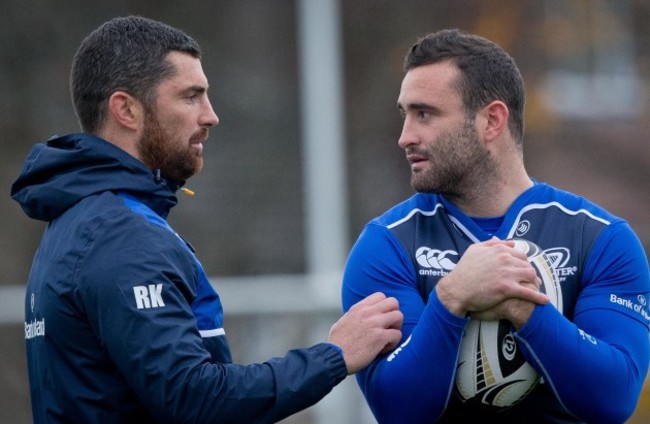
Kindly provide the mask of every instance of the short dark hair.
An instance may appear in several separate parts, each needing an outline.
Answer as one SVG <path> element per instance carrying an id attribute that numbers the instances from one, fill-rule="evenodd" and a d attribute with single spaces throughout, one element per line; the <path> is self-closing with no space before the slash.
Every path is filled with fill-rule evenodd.
<path id="1" fill-rule="evenodd" d="M 464 33 L 457 29 L 447 29 L 426 35 L 418 40 L 409 51 L 405 59 L 404 66 L 405 71 L 424 65 L 449 60 L 458 67 L 461 76 L 457 82 L 466 113 L 472 115 L 494 100 L 504 101 L 509 110 L 509 129 L 517 143 L 523 143 L 524 122 L 525 89 L 521 74 L 514 60 L 505 50 L 495 43 L 483 37 Z"/>
<path id="2" fill-rule="evenodd" d="M 171 51 L 185 52 L 197 58 L 201 57 L 200 47 L 193 38 L 181 31 L 163 23 L 137 16 L 115 18 L 103 24 L 85 38 L 74 56 L 70 78 L 71 94 L 76 114 L 83 131 L 95 134 L 101 130 L 106 117 L 108 100 L 113 93 L 120 90 L 128 93 L 143 103 L 145 107 L 150 107 L 155 99 L 157 86 L 160 81 L 173 75 L 176 71 L 172 64 L 165 59 Z"/>

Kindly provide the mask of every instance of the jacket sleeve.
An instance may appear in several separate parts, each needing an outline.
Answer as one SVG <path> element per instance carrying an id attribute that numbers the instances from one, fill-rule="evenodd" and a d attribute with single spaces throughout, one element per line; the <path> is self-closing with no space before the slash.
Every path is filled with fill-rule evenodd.
<path id="1" fill-rule="evenodd" d="M 82 288 L 80 295 L 87 317 L 111 360 L 141 401 L 158 420 L 166 422 L 274 422 L 316 403 L 348 374 L 341 353 L 334 347 L 326 343 L 290 351 L 286 356 L 258 364 L 242 365 L 215 362 L 203 343 L 191 305 L 196 296 L 197 264 L 192 255 L 178 244 L 174 234 L 153 225 L 133 225 L 128 218 L 117 217 L 114 222 L 108 222 L 96 231 L 77 265 L 79 284 Z"/>
<path id="2" fill-rule="evenodd" d="M 529 321 L 516 335 L 523 346 L 528 359 L 542 374 L 566 409 L 586 422 L 624 422 L 634 411 L 644 383 L 650 358 L 648 299 L 650 294 L 650 276 L 647 259 L 642 246 L 627 224 L 620 222 L 607 227 L 592 250 L 583 272 L 582 291 L 578 299 L 573 323 L 563 316 L 551 305 L 537 306 Z"/>
<path id="3" fill-rule="evenodd" d="M 425 305 L 418 291 L 412 262 L 389 231 L 383 227 L 370 223 L 364 230 L 350 253 L 343 280 L 343 306 L 346 311 L 356 302 L 377 290 L 397 298 L 404 317 L 402 344 L 390 354 L 376 359 L 367 369 L 357 374 L 357 380 L 376 419 L 382 423 L 430 423 L 442 414 L 452 392 L 458 351 L 466 320 L 453 315 L 442 305 L 433 292 Z"/>

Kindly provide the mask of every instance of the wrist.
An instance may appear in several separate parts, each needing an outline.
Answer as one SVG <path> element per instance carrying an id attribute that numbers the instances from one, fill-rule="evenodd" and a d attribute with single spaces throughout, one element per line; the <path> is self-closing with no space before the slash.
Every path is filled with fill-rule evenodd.
<path id="1" fill-rule="evenodd" d="M 468 312 L 464 305 L 453 296 L 452 290 L 450 290 L 450 281 L 448 277 L 443 277 L 437 284 L 434 289 L 441 304 L 452 314 L 458 317 L 465 318 Z"/>
<path id="2" fill-rule="evenodd" d="M 343 349 L 338 345 L 332 342 L 329 341 L 325 343 L 329 345 L 333 348 L 333 349 L 337 351 L 342 357 L 343 355 Z"/>
<path id="3" fill-rule="evenodd" d="M 519 331 L 528 321 L 533 313 L 535 308 L 535 304 L 531 302 L 526 302 L 522 307 L 517 309 L 516 313 L 509 317 L 508 319 L 514 327 L 516 331 Z"/>

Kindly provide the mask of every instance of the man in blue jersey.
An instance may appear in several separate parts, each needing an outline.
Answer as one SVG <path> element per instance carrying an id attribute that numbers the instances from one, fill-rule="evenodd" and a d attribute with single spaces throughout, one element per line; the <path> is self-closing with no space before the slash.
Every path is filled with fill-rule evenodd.
<path id="1" fill-rule="evenodd" d="M 650 349 L 648 333 L 650 282 L 647 257 L 639 240 L 626 222 L 585 199 L 534 180 L 526 173 L 523 156 L 525 87 L 515 62 L 503 49 L 489 40 L 455 30 L 445 30 L 422 37 L 409 51 L 405 60 L 405 73 L 397 103 L 404 125 L 398 142 L 411 168 L 411 184 L 418 193 L 367 223 L 350 254 L 343 281 L 344 310 L 375 290 L 398 299 L 404 318 L 402 345 L 389 355 L 381 356 L 356 376 L 360 386 L 379 423 L 485 422 L 548 423 L 590 422 L 622 423 L 633 413 L 647 372 Z M 505 322 L 508 335 L 501 368 L 519 351 L 540 378 L 528 393 L 506 405 L 485 391 L 497 373 L 492 368 L 477 376 L 476 393 L 468 395 L 463 382 L 456 378 L 464 331 L 472 320 Z M 541 281 L 532 265 L 510 238 L 528 239 L 545 252 L 559 288 L 553 300 L 541 286 Z M 483 353 L 495 340 L 482 339 L 476 350 Z"/>
<path id="2" fill-rule="evenodd" d="M 37 423 L 116 423 L 183 422 L 232 423 L 275 422 L 315 403 L 347 376 L 365 367 L 379 353 L 394 348 L 399 341 L 402 315 L 395 299 L 376 292 L 362 300 L 333 325 L 327 341 L 259 364 L 233 365 L 223 326 L 222 306 L 193 250 L 165 221 L 170 210 L 177 202 L 176 194 L 186 180 L 201 169 L 203 144 L 211 127 L 219 123 L 208 98 L 208 82 L 202 70 L 198 43 L 186 34 L 162 23 L 139 17 L 115 18 L 96 29 L 83 41 L 74 58 L 71 77 L 72 98 L 83 132 L 54 138 L 33 147 L 20 175 L 12 187 L 12 196 L 29 216 L 48 223 L 33 263 L 26 292 L 25 335 L 33 420 Z"/>

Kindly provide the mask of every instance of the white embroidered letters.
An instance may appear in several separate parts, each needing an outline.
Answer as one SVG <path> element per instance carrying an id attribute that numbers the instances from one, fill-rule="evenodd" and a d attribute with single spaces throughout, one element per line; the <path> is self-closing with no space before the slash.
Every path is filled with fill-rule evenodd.
<path id="1" fill-rule="evenodd" d="M 156 308 L 165 306 L 162 296 L 162 284 L 151 284 L 147 286 L 137 286 L 133 287 L 135 297 L 136 305 L 138 309 L 143 309 Z"/>

